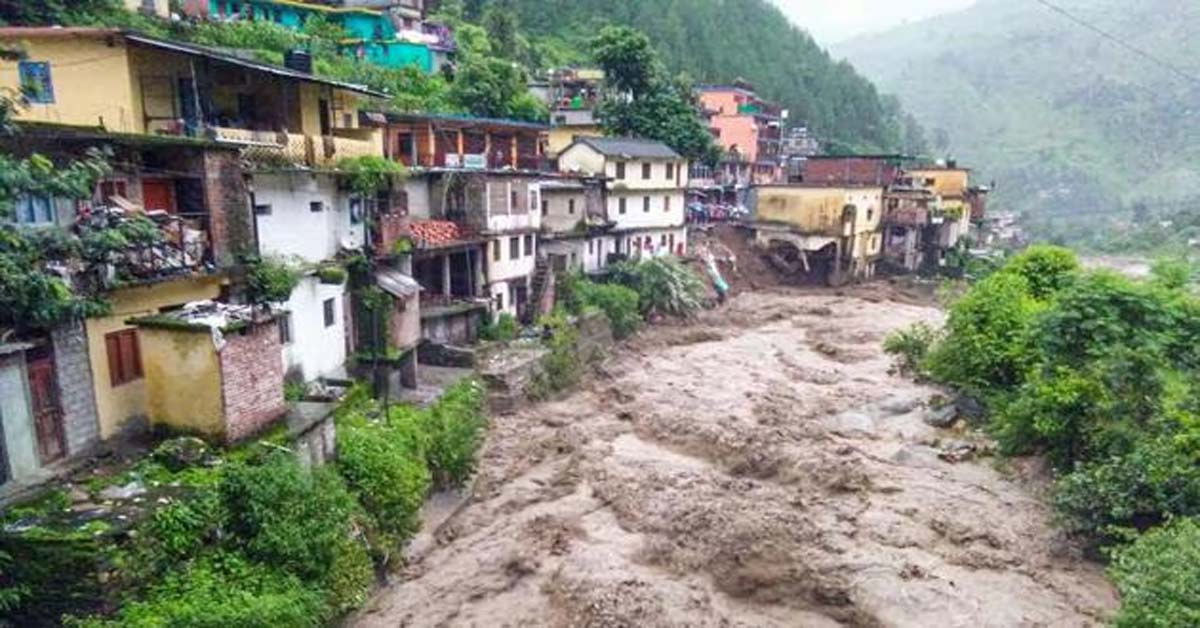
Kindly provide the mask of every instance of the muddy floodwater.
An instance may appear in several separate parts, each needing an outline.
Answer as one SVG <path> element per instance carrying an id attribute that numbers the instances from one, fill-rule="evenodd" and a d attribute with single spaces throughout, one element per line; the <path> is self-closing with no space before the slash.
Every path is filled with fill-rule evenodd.
<path id="1" fill-rule="evenodd" d="M 745 293 L 690 326 L 655 326 L 619 349 L 579 392 L 494 419 L 472 498 L 441 525 L 414 562 L 349 623 L 357 627 L 438 626 L 679 626 L 911 626 L 915 627 L 1086 626 L 1102 624 L 1118 602 L 1099 565 L 1084 560 L 1053 526 L 1033 473 L 1019 462 L 1002 466 L 988 456 L 957 461 L 946 452 L 969 451 L 970 435 L 932 428 L 924 422 L 934 390 L 893 374 L 880 344 L 889 331 L 922 320 L 940 324 L 939 310 L 853 291 L 846 294 L 774 291 Z"/>

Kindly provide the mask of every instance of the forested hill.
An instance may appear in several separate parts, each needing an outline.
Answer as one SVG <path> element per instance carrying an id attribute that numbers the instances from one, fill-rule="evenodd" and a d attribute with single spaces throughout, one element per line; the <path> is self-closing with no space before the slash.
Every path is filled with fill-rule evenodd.
<path id="1" fill-rule="evenodd" d="M 534 48 L 552 57 L 555 50 L 587 50 L 586 42 L 606 24 L 614 23 L 634 27 L 648 34 L 673 72 L 685 72 L 696 82 L 729 82 L 739 77 L 749 80 L 763 97 L 779 101 L 791 111 L 791 122 L 806 121 L 821 135 L 853 148 L 867 150 L 920 149 L 918 128 L 909 128 L 910 144 L 906 148 L 904 116 L 894 99 L 885 98 L 848 63 L 834 61 L 807 33 L 792 24 L 777 8 L 765 0 L 470 0 L 465 4 L 469 15 L 478 16 L 491 4 L 510 3 L 519 17 L 521 30 L 530 37 Z"/>
<path id="2" fill-rule="evenodd" d="M 903 105 L 923 123 L 935 151 L 953 153 L 998 180 L 997 200 L 1022 210 L 1093 217 L 1097 212 L 1139 205 L 1171 211 L 1179 201 L 1200 196 L 1200 79 L 1190 80 L 1156 62 L 1147 60 L 1033 1 L 983 0 L 965 11 L 858 39 L 836 48 L 884 90 L 900 95 Z M 1192 76 L 1200 76 L 1200 2 L 1173 0 L 1054 0 L 1072 14 Z"/>

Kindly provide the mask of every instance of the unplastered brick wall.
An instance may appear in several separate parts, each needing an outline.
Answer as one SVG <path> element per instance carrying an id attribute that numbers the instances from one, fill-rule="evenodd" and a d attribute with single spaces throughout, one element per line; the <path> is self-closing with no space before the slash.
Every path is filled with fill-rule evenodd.
<path id="1" fill-rule="evenodd" d="M 256 434 L 287 411 L 283 388 L 284 372 L 278 328 L 274 322 L 255 325 L 245 332 L 228 333 L 225 337 L 226 343 L 219 355 L 226 424 L 226 441 L 233 442 Z"/>
<path id="2" fill-rule="evenodd" d="M 215 260 L 221 266 L 231 265 L 237 255 L 251 252 L 253 248 L 253 232 L 248 193 L 239 154 L 234 150 L 207 150 L 204 155 L 205 184 L 205 197 L 209 214 L 209 224 Z"/>

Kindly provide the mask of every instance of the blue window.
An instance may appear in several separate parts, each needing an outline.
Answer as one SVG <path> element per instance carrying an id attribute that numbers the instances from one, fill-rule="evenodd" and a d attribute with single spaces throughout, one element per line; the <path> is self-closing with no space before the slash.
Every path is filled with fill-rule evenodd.
<path id="1" fill-rule="evenodd" d="M 22 196 L 16 200 L 16 220 L 17 224 L 36 225 L 46 225 L 55 223 L 55 204 L 52 198 L 44 196 Z"/>
<path id="2" fill-rule="evenodd" d="M 55 101 L 49 62 L 19 61 L 19 75 L 22 94 L 29 103 L 43 104 L 54 103 Z"/>

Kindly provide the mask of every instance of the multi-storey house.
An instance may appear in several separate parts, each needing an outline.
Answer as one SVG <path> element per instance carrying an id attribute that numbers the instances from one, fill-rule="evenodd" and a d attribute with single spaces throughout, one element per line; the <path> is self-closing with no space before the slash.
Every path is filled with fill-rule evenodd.
<path id="1" fill-rule="evenodd" d="M 609 220 L 606 214 L 606 200 L 605 181 L 602 177 L 565 176 L 541 181 L 542 238 L 540 252 L 555 271 L 572 269 L 594 274 L 608 267 L 611 256 L 615 254 L 615 237 L 611 232 L 617 223 Z"/>
<path id="2" fill-rule="evenodd" d="M 743 186 L 776 183 L 783 179 L 781 145 L 784 114 L 779 105 L 764 100 L 756 95 L 749 84 L 740 81 L 732 85 L 703 86 L 696 89 L 701 110 L 717 143 L 725 152 L 718 170 L 727 183 Z"/>
<path id="3" fill-rule="evenodd" d="M 551 74 L 545 90 L 546 102 L 550 110 L 550 125 L 547 152 L 550 156 L 556 156 L 567 147 L 578 137 L 598 137 L 603 135 L 602 125 L 596 116 L 596 108 L 600 102 L 604 77 L 603 71 L 595 69 L 568 69 L 557 70 Z"/>
<path id="4" fill-rule="evenodd" d="M 658 141 L 626 138 L 604 138 L 581 137 L 559 154 L 558 162 L 561 173 L 579 176 L 602 177 L 606 183 L 604 203 L 606 220 L 611 223 L 611 248 L 593 254 L 606 256 L 612 254 L 633 257 L 674 254 L 683 255 L 687 248 L 684 200 L 689 174 L 687 161 L 668 146 Z"/>

